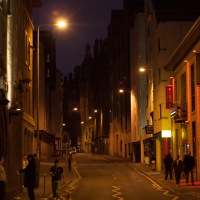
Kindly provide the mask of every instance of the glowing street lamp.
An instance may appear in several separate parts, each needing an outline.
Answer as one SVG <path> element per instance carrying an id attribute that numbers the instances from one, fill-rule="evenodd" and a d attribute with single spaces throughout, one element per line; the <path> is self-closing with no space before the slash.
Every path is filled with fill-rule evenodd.
<path id="1" fill-rule="evenodd" d="M 142 67 L 140 68 L 139 69 L 140 72 L 144 72 L 148 70 L 148 71 L 152 71 L 152 69 Z"/>
<path id="2" fill-rule="evenodd" d="M 145 70 L 145 68 L 139 68 L 140 73 L 141 72 L 144 72 Z"/>
<path id="3" fill-rule="evenodd" d="M 124 93 L 124 89 L 119 89 L 119 93 Z"/>
<path id="4" fill-rule="evenodd" d="M 55 24 L 42 24 L 38 26 L 37 31 L 37 156 L 39 160 L 40 156 L 40 149 L 39 132 L 39 98 L 40 84 L 39 79 L 40 71 L 39 73 L 40 65 L 40 51 L 39 53 L 40 48 L 39 44 L 40 40 L 40 28 L 43 26 L 53 26 L 64 27 L 68 24 L 66 22 L 62 21 L 59 22 Z"/>

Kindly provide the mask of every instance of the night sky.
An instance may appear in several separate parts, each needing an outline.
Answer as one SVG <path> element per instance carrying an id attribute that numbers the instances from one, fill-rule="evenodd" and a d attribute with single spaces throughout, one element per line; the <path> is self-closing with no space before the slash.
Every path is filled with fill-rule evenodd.
<path id="1" fill-rule="evenodd" d="M 43 0 L 43 6 L 39 8 L 34 8 L 34 25 L 37 30 L 37 26 L 43 24 L 51 24 L 56 23 L 56 18 L 65 18 L 69 23 L 69 27 L 64 30 L 60 30 L 59 31 L 57 27 L 55 31 L 56 43 L 56 59 L 57 67 L 65 76 L 69 73 L 74 71 L 74 67 L 81 64 L 84 58 L 85 52 L 85 48 L 88 43 L 93 47 L 96 38 L 103 38 L 107 37 L 107 28 L 109 24 L 111 15 L 111 10 L 119 10 L 123 9 L 123 0 Z M 44 26 L 44 30 L 48 30 L 52 27 Z"/>

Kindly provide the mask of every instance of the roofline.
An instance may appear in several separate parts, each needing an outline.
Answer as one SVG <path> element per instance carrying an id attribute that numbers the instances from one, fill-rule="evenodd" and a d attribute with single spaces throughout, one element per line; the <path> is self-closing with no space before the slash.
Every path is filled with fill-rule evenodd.
<path id="1" fill-rule="evenodd" d="M 188 32 L 183 39 L 168 61 L 164 67 L 165 70 L 170 71 L 174 71 L 180 62 L 181 62 L 188 52 L 188 50 L 192 49 L 199 39 L 200 41 L 200 17 L 199 17 Z"/>

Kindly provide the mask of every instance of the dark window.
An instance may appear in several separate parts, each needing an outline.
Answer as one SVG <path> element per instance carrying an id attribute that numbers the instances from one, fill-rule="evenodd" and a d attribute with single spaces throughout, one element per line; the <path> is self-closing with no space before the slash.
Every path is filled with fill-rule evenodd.
<path id="1" fill-rule="evenodd" d="M 191 96 L 192 110 L 193 112 L 195 109 L 195 80 L 194 75 L 195 77 L 194 69 L 194 65 L 195 64 L 191 65 Z"/>
<path id="2" fill-rule="evenodd" d="M 182 104 L 186 104 L 186 73 L 183 73 L 181 76 L 181 102 Z"/>

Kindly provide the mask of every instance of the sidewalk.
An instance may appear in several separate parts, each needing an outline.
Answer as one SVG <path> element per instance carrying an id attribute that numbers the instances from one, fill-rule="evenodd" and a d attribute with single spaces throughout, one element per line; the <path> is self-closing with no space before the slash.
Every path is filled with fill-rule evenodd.
<path id="1" fill-rule="evenodd" d="M 49 174 L 50 167 L 54 165 L 54 163 L 55 159 L 59 159 L 60 163 L 60 164 L 63 168 L 65 177 L 65 183 L 61 183 L 61 188 L 65 185 L 69 183 L 74 177 L 74 173 L 69 171 L 67 166 L 65 157 L 54 157 L 47 160 L 41 161 L 40 166 L 40 173 L 39 186 L 40 187 L 35 189 L 35 194 L 36 200 L 45 199 L 52 197 L 51 178 L 51 177 Z M 22 200 L 29 200 L 26 187 L 23 189 L 23 193 L 18 193 L 17 198 L 13 198 L 15 199 Z"/>
<path id="2" fill-rule="evenodd" d="M 182 173 L 182 177 L 179 186 L 176 186 L 175 176 L 173 172 L 173 175 L 172 180 L 164 180 L 165 176 L 164 171 L 162 172 L 152 171 L 150 165 L 148 168 L 145 164 L 137 163 L 131 163 L 130 165 L 134 167 L 139 171 L 150 177 L 156 182 L 157 182 L 162 186 L 167 188 L 171 191 L 174 192 L 180 196 L 188 197 L 188 199 L 193 199 L 200 198 L 200 182 L 195 181 L 193 187 L 192 184 L 190 182 L 190 175 L 189 178 L 189 184 L 187 185 L 184 177 L 184 173 Z M 196 178 L 194 173 L 194 180 Z"/>

